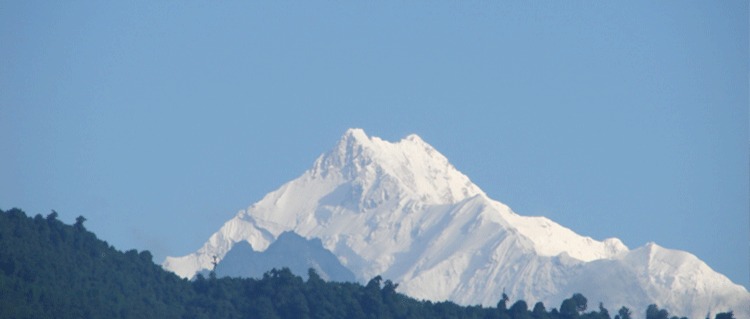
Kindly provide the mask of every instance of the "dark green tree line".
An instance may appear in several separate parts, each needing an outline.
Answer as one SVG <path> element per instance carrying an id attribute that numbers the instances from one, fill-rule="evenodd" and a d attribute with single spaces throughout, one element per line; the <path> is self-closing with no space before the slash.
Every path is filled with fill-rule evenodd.
<path id="1" fill-rule="evenodd" d="M 540 301 L 530 308 L 525 300 L 517 300 L 509 306 L 510 300 L 505 293 L 496 307 L 460 306 L 451 302 L 433 302 L 416 300 L 398 292 L 398 284 L 377 276 L 364 285 L 353 283 L 326 282 L 311 268 L 306 281 L 286 268 L 269 270 L 260 278 L 218 278 L 212 274 L 207 278 L 199 274 L 193 281 L 183 279 L 153 263 L 151 252 L 131 250 L 120 252 L 84 227 L 85 217 L 79 216 L 71 227 L 58 220 L 59 215 L 54 211 L 45 217 L 38 215 L 29 218 L 22 210 L 12 209 L 8 211 L 0 211 L 0 318 L 204 318 L 341 319 L 440 318 L 502 319 L 612 319 L 607 309 L 600 303 L 597 310 L 588 310 L 588 301 L 582 294 L 575 294 L 561 303 L 560 307 L 548 310 Z M 668 319 L 669 312 L 651 304 L 646 311 L 646 319 Z M 614 319 L 632 319 L 632 311 L 622 306 Z M 732 312 L 717 314 L 716 319 L 734 319 Z"/>

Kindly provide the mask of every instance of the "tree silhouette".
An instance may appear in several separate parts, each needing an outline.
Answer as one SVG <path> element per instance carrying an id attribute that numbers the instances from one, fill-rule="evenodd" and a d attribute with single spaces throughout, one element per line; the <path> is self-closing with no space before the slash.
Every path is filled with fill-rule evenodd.
<path id="1" fill-rule="evenodd" d="M 578 317 L 579 316 L 578 309 L 577 305 L 574 299 L 570 298 L 569 299 L 565 299 L 562 303 L 559 310 L 561 318 L 568 319 L 573 319 Z"/>
<path id="2" fill-rule="evenodd" d="M 587 298 L 583 296 L 583 295 L 579 293 L 575 293 L 572 297 L 572 298 L 575 302 L 577 310 L 579 313 L 585 311 L 587 308 Z"/>
<path id="3" fill-rule="evenodd" d="M 646 319 L 669 319 L 669 315 L 667 310 L 663 309 L 659 309 L 657 305 L 656 304 L 652 304 L 647 307 L 646 314 Z"/>
<path id="4" fill-rule="evenodd" d="M 46 219 L 49 221 L 55 221 L 59 215 L 55 210 L 52 210 L 51 213 L 46 216 Z"/>
<path id="5" fill-rule="evenodd" d="M 501 300 L 497 302 L 497 307 L 501 312 L 505 312 L 507 309 L 507 303 L 509 300 L 509 299 L 508 295 L 504 292 L 502 294 Z"/>
<path id="6" fill-rule="evenodd" d="M 83 225 L 83 224 L 87 219 L 81 215 L 77 217 L 74 226 L 77 230 L 84 230 L 85 228 Z"/>
<path id="7" fill-rule="evenodd" d="M 537 302 L 534 306 L 532 312 L 533 317 L 537 319 L 544 319 L 548 318 L 547 310 L 542 302 Z"/>
<path id="8" fill-rule="evenodd" d="M 728 311 L 730 312 L 718 313 L 716 314 L 715 319 L 735 319 L 733 312 L 734 311 Z"/>
<path id="9" fill-rule="evenodd" d="M 618 315 L 615 316 L 615 319 L 632 319 L 632 313 L 629 308 L 628 308 L 624 306 L 618 310 Z"/>

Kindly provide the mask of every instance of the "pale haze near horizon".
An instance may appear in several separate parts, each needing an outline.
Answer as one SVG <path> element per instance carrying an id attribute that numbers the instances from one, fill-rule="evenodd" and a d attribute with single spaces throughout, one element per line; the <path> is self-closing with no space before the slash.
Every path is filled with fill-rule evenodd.
<path id="1" fill-rule="evenodd" d="M 750 283 L 748 135 L 748 2 L 641 2 L 625 4 L 576 2 L 494 3 L 411 2 L 351 3 L 312 2 L 234 3 L 64 3 L 0 2 L 0 146 L 5 153 L 0 162 L 0 209 L 19 207 L 30 215 L 47 214 L 54 208 L 66 223 L 85 215 L 87 228 L 119 249 L 149 249 L 157 261 L 193 252 L 230 217 L 309 168 L 317 156 L 331 149 L 347 128 L 362 127 L 370 135 L 393 141 L 415 132 L 487 193 L 523 215 L 543 215 L 581 234 L 598 239 L 617 237 L 632 249 L 651 241 L 668 248 L 690 251 L 738 284 Z"/>

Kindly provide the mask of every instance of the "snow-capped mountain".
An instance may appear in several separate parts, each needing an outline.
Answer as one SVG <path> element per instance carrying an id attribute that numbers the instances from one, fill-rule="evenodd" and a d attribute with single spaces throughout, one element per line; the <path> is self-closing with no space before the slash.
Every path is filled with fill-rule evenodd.
<path id="1" fill-rule="evenodd" d="M 578 234 L 546 218 L 521 216 L 502 203 L 491 199 L 467 177 L 454 168 L 443 155 L 414 134 L 394 143 L 367 136 L 362 129 L 349 129 L 332 150 L 318 158 L 311 169 L 234 216 L 195 253 L 181 257 L 168 257 L 162 266 L 184 277 L 192 277 L 198 272 L 212 267 L 212 256 L 222 259 L 235 244 L 245 241 L 256 251 L 264 251 L 284 232 L 290 231 L 309 239 L 316 238 L 363 283 L 378 274 L 399 283 L 399 291 L 414 297 L 432 300 L 450 300 L 463 304 L 496 305 L 504 289 L 513 299 L 523 299 L 531 303 L 542 301 L 550 308 L 559 306 L 561 301 L 576 292 L 582 293 L 593 303 L 601 302 L 613 312 L 623 305 L 635 310 L 644 309 L 648 304 L 655 303 L 676 315 L 702 319 L 707 312 L 733 310 L 738 318 L 750 318 L 750 293 L 687 252 L 665 249 L 652 243 L 632 251 L 616 238 L 599 241 Z"/>

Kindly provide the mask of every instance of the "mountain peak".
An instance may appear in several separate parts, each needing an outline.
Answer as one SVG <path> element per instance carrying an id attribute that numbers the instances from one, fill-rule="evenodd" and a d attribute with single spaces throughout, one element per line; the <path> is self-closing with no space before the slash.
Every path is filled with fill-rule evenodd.
<path id="1" fill-rule="evenodd" d="M 370 139 L 364 130 L 360 128 L 349 128 L 344 134 L 341 139 L 342 142 L 352 143 L 350 142 L 359 143 L 368 142 Z"/>
<path id="2" fill-rule="evenodd" d="M 422 138 L 416 134 L 411 134 L 407 136 L 403 139 L 405 140 L 418 143 L 426 144 Z"/>
<path id="3" fill-rule="evenodd" d="M 473 196 L 484 193 L 465 176 L 453 167 L 444 156 L 414 133 L 396 142 L 389 142 L 376 137 L 370 137 L 361 129 L 348 129 L 335 148 L 319 157 L 314 166 L 309 172 L 313 178 L 341 178 L 344 183 L 353 183 L 364 191 L 376 190 L 372 187 L 395 187 L 400 190 L 390 189 L 384 191 L 393 194 L 406 192 L 412 199 L 434 203 L 454 203 Z M 377 189 L 378 193 L 383 189 Z"/>

